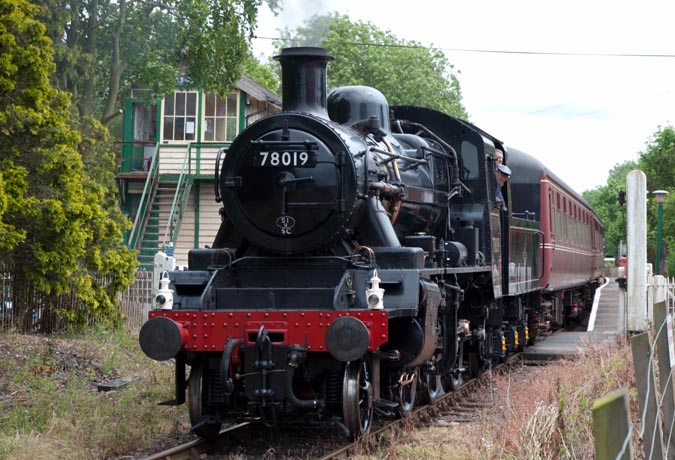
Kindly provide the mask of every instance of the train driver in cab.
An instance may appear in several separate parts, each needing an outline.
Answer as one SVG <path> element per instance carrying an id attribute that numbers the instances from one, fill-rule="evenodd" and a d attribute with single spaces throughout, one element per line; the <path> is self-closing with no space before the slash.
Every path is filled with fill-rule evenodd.
<path id="1" fill-rule="evenodd" d="M 503 151 L 499 149 L 495 149 L 495 154 L 494 154 L 496 166 L 502 165 L 504 162 L 504 155 Z"/>
<path id="2" fill-rule="evenodd" d="M 511 174 L 510 168 L 506 165 L 498 163 L 496 171 L 496 180 L 497 184 L 496 191 L 496 201 L 503 211 L 507 211 L 506 204 L 502 192 L 502 186 L 506 183 L 509 178 Z"/>

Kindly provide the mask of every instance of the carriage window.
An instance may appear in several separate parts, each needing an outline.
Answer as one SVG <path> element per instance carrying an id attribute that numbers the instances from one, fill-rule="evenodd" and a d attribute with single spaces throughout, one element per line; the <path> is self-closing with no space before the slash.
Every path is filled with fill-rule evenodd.
<path id="1" fill-rule="evenodd" d="M 463 179 L 474 179 L 478 178 L 480 174 L 478 156 L 478 148 L 473 144 L 467 141 L 463 141 L 461 147 L 461 154 L 463 162 L 463 170 L 461 175 Z"/>
<path id="2" fill-rule="evenodd" d="M 551 231 L 554 237 L 557 235 L 556 221 L 555 218 L 555 211 L 552 207 L 550 213 L 549 217 L 550 221 L 549 223 Z"/>
<path id="3" fill-rule="evenodd" d="M 558 239 L 562 239 L 563 238 L 562 227 L 562 219 L 560 210 L 556 209 L 555 212 L 555 216 L 556 234 Z"/>

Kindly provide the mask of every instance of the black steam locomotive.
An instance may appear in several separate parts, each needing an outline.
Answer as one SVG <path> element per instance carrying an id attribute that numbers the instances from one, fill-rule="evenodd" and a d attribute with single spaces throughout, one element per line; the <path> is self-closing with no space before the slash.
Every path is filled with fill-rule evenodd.
<path id="1" fill-rule="evenodd" d="M 381 93 L 370 87 L 342 87 L 326 95 L 326 66 L 332 58 L 321 48 L 287 48 L 277 58 L 282 66 L 284 110 L 250 125 L 233 142 L 216 165 L 216 194 L 223 204 L 221 226 L 212 248 L 191 250 L 187 270 L 167 273 L 157 306 L 140 332 L 141 347 L 149 357 L 160 361 L 175 358 L 176 399 L 167 404 L 188 403 L 194 433 L 207 437 L 216 434 L 223 423 L 260 419 L 270 426 L 285 419 L 343 423 L 352 438 L 368 431 L 374 416 L 402 416 L 412 409 L 418 397 L 430 402 L 533 340 L 536 332 L 562 320 L 570 305 L 543 300 L 562 296 L 544 292 L 540 283 L 551 262 L 542 258 L 545 236 L 534 208 L 515 216 L 510 185 L 502 187 L 503 201 L 497 200 L 494 149 L 507 150 L 500 141 L 472 125 L 436 111 L 415 106 L 390 107 Z M 589 273 L 576 287 L 585 290 L 592 286 L 594 275 Z"/>

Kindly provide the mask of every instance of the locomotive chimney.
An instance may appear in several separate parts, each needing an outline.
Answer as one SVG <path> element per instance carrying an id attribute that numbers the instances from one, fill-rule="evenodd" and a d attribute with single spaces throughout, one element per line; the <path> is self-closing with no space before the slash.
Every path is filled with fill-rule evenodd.
<path id="1" fill-rule="evenodd" d="M 333 56 L 328 55 L 325 49 L 316 47 L 297 47 L 283 49 L 280 55 L 273 57 L 279 61 L 282 67 L 282 105 L 283 111 L 294 111 L 310 113 L 327 119 L 327 62 L 334 60 Z"/>

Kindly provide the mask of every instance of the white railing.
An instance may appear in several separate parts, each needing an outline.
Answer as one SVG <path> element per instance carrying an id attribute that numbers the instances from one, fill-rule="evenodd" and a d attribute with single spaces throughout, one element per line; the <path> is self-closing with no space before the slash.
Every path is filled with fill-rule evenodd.
<path id="1" fill-rule="evenodd" d="M 633 332 L 644 331 L 648 330 L 649 325 L 654 323 L 653 311 L 654 303 L 665 302 L 667 310 L 670 314 L 675 314 L 675 278 L 652 274 L 652 264 L 646 264 L 646 302 L 638 302 L 640 301 L 629 302 L 627 296 L 627 291 L 620 288 L 620 304 L 625 307 L 624 312 L 627 319 L 631 314 L 642 319 L 637 323 L 644 324 L 642 328 Z M 617 275 L 620 278 L 625 276 L 622 268 L 620 268 Z M 640 310 L 631 312 L 629 308 L 635 308 Z"/>
<path id="2" fill-rule="evenodd" d="M 665 301 L 666 303 L 667 311 L 672 314 L 675 313 L 675 277 L 668 278 L 657 275 L 654 279 L 653 289 L 654 293 L 654 302 Z"/>

